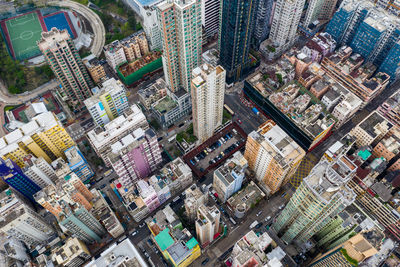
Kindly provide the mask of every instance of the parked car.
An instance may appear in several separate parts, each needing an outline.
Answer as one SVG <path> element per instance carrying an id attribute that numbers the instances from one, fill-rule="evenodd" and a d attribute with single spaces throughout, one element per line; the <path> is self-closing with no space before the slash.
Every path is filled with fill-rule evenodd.
<path id="1" fill-rule="evenodd" d="M 271 218 L 271 216 L 269 216 L 265 218 L 265 221 L 268 222 Z"/>
<path id="2" fill-rule="evenodd" d="M 240 124 L 242 124 L 242 121 L 239 119 L 237 119 L 237 122 Z"/>
<path id="3" fill-rule="evenodd" d="M 202 265 L 206 265 L 209 261 L 209 258 L 206 258 L 202 263 Z"/>
<path id="4" fill-rule="evenodd" d="M 257 217 L 261 215 L 262 211 L 259 211 L 256 215 Z"/>

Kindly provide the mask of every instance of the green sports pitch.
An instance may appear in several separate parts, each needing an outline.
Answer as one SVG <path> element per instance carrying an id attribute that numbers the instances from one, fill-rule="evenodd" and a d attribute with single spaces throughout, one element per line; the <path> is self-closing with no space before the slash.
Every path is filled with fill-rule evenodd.
<path id="1" fill-rule="evenodd" d="M 12 47 L 13 52 L 15 59 L 19 60 L 23 60 L 28 59 L 41 54 L 36 42 L 41 38 L 42 27 L 36 12 L 32 12 L 24 15 L 7 20 L 6 23 L 7 30 Z"/>

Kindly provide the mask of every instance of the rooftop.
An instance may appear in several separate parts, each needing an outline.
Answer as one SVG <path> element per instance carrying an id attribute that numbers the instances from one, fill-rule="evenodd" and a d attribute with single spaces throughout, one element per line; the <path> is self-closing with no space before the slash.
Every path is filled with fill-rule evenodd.
<path id="1" fill-rule="evenodd" d="M 101 149 L 110 146 L 116 137 L 121 137 L 134 130 L 141 127 L 145 130 L 149 127 L 145 116 L 142 112 L 137 105 L 132 105 L 131 107 L 124 111 L 124 114 L 116 118 L 112 121 L 105 125 L 104 128 L 98 127 L 87 133 L 89 141 L 93 144 L 96 149 Z"/>
<path id="2" fill-rule="evenodd" d="M 162 114 L 166 113 L 171 110 L 178 106 L 178 105 L 171 97 L 167 96 L 165 96 L 154 104 L 153 107 L 155 109 L 160 113 Z"/>
<path id="3" fill-rule="evenodd" d="M 369 134 L 372 138 L 374 138 L 381 134 L 381 124 L 388 127 L 390 129 L 393 125 L 390 123 L 383 117 L 376 112 L 373 112 L 358 125 L 358 127 L 359 127 Z"/>
<path id="4" fill-rule="evenodd" d="M 119 243 L 117 242 L 113 244 L 107 249 L 101 253 L 100 258 L 94 259 L 85 266 L 90 267 L 101 267 L 118 266 L 122 263 L 130 259 L 135 259 L 139 262 L 139 266 L 146 267 L 148 266 L 146 262 L 142 257 L 136 247 L 132 243 L 129 238 L 128 238 Z"/>
<path id="5" fill-rule="evenodd" d="M 236 209 L 237 207 L 244 206 L 244 207 L 246 211 L 251 208 L 249 207 L 253 204 L 265 197 L 265 193 L 252 181 L 234 195 L 228 199 L 227 203 L 232 209 Z"/>
<path id="6" fill-rule="evenodd" d="M 342 156 L 331 163 L 326 160 L 320 161 L 311 171 L 309 175 L 305 178 L 303 180 L 308 187 L 312 188 L 316 195 L 322 202 L 327 203 L 338 196 L 345 202 L 351 204 L 355 198 L 355 193 L 347 187 L 346 183 L 355 175 L 357 168 L 346 156 Z"/>

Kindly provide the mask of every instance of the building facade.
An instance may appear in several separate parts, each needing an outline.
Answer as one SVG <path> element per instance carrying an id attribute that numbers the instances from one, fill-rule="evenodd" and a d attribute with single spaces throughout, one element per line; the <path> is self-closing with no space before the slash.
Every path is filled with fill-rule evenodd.
<path id="1" fill-rule="evenodd" d="M 85 100 L 84 102 L 96 125 L 103 127 L 103 126 L 117 117 L 122 115 L 125 110 L 129 108 L 128 100 L 126 94 L 126 89 L 122 82 L 113 78 L 103 82 L 101 89 L 96 92 L 93 96 Z"/>
<path id="2" fill-rule="evenodd" d="M 220 16 L 220 9 L 221 1 L 219 0 L 207 0 L 201 2 L 201 11 L 202 25 L 204 28 L 207 38 L 212 38 L 218 35 L 219 30 Z"/>
<path id="3" fill-rule="evenodd" d="M 253 31 L 258 1 L 253 0 L 249 1 L 237 0 L 222 0 L 222 4 L 219 37 L 218 43 L 220 56 L 220 63 L 226 71 L 227 82 L 231 83 L 238 80 L 242 77 L 244 71 L 249 65 L 249 52 L 251 39 L 251 35 Z"/>
<path id="4" fill-rule="evenodd" d="M 155 171 L 158 165 L 162 162 L 161 153 L 156 135 L 152 129 L 144 130 L 140 128 L 134 131 L 133 133 L 129 134 L 122 138 L 117 142 L 111 145 L 111 153 L 109 153 L 108 158 L 113 168 L 119 177 L 117 180 L 123 188 L 128 188 L 132 186 L 136 180 L 145 178 Z"/>
<path id="5" fill-rule="evenodd" d="M 67 158 L 70 169 L 73 172 L 83 181 L 85 181 L 89 179 L 94 176 L 94 173 L 89 164 L 77 146 L 73 146 L 64 152 Z"/>
<path id="6" fill-rule="evenodd" d="M 2 219 L 0 222 L 0 232 L 7 236 L 11 236 L 27 245 L 28 247 L 33 248 L 39 245 L 46 245 L 49 240 L 55 235 L 53 228 L 36 212 L 31 207 L 27 202 L 20 198 L 10 190 L 0 193 L 0 204 L 1 202 L 0 211 Z"/>
<path id="7" fill-rule="evenodd" d="M 56 116 L 51 112 L 46 112 L 36 116 L 29 122 L 1 138 L 0 139 L 0 154 L 3 159 L 11 159 L 22 168 L 25 166 L 24 158 L 31 154 L 37 158 L 43 157 L 49 164 L 58 157 L 65 158 L 64 151 L 74 145 L 75 143 Z"/>
<path id="8" fill-rule="evenodd" d="M 102 159 L 107 167 L 111 167 L 111 163 L 109 159 L 109 155 L 112 151 L 111 146 L 122 138 L 128 135 L 136 130 L 136 129 L 141 128 L 145 131 L 149 128 L 149 126 L 145 116 L 137 105 L 132 105 L 129 109 L 125 110 L 124 114 L 118 117 L 104 126 L 104 128 L 98 128 L 91 130 L 88 134 L 88 140 L 98 156 Z"/>
<path id="9" fill-rule="evenodd" d="M 201 61 L 202 45 L 201 1 L 197 0 L 184 1 L 178 0 L 170 2 L 162 2 L 157 5 L 157 15 L 160 28 L 163 46 L 163 52 L 162 57 L 165 80 L 168 85 L 170 90 L 175 93 L 182 89 L 190 93 L 190 86 L 192 70 L 200 65 Z"/>
<path id="10" fill-rule="evenodd" d="M 232 158 L 227 160 L 225 164 L 214 171 L 213 184 L 213 188 L 216 192 L 220 200 L 224 203 L 235 193 L 241 189 L 244 177 L 245 177 L 245 171 L 248 166 L 248 162 L 241 153 L 242 152 L 236 151 Z"/>
<path id="11" fill-rule="evenodd" d="M 32 196 L 42 188 L 37 184 L 30 178 L 24 174 L 22 170 L 16 163 L 9 159 L 6 160 L 0 159 L 0 175 L 1 179 L 5 181 L 9 185 L 25 197 L 32 201 L 34 200 Z M 39 179 L 35 182 L 41 182 Z"/>
<path id="12" fill-rule="evenodd" d="M 42 33 L 42 38 L 37 42 L 40 50 L 53 71 L 56 77 L 62 85 L 63 100 L 67 100 L 72 105 L 74 110 L 80 110 L 83 106 L 83 101 L 87 98 L 91 96 L 90 90 L 93 86 L 93 82 L 88 73 L 71 38 L 66 30 L 59 31 L 58 29 L 52 27 L 51 31 Z"/>
<path id="13" fill-rule="evenodd" d="M 285 243 L 289 244 L 294 241 L 300 244 L 307 242 L 313 235 L 324 227 L 332 218 L 355 200 L 356 195 L 346 184 L 355 174 L 357 168 L 345 155 L 335 161 L 330 163 L 325 160 L 321 161 L 312 169 L 310 173 L 302 182 L 286 206 L 273 225 L 274 229 Z"/>
<path id="14" fill-rule="evenodd" d="M 244 155 L 248 162 L 249 168 L 255 172 L 256 179 L 259 180 L 269 193 L 273 194 L 281 188 L 295 172 L 298 166 L 305 155 L 305 151 L 272 120 L 269 120 L 260 126 L 258 130 L 250 133 L 247 140 L 245 153 Z"/>
<path id="15" fill-rule="evenodd" d="M 105 66 L 107 62 L 104 60 L 100 60 L 97 58 L 92 54 L 82 59 L 89 73 L 93 80 L 96 84 L 102 81 L 107 79 L 107 75 L 105 70 L 106 68 Z"/>
<path id="16" fill-rule="evenodd" d="M 220 212 L 216 206 L 209 207 L 202 204 L 197 211 L 197 220 L 195 221 L 196 233 L 197 237 L 199 240 L 201 245 L 206 246 L 210 243 L 216 238 L 218 237 L 220 225 L 220 216 L 221 216 Z"/>
<path id="17" fill-rule="evenodd" d="M 220 66 L 214 67 L 206 63 L 205 63 L 199 67 L 198 67 L 193 70 L 191 86 L 192 104 L 193 130 L 194 134 L 202 143 L 212 136 L 217 128 L 222 125 L 225 85 L 225 70 Z"/>
<path id="18" fill-rule="evenodd" d="M 305 2 L 305 0 L 295 0 L 291 1 L 283 0 L 278 0 L 275 7 L 274 11 L 273 20 L 271 26 L 270 34 L 269 39 L 272 45 L 276 47 L 276 50 L 281 51 L 285 49 L 292 44 L 295 39 L 298 26 L 299 25 L 302 12 Z"/>

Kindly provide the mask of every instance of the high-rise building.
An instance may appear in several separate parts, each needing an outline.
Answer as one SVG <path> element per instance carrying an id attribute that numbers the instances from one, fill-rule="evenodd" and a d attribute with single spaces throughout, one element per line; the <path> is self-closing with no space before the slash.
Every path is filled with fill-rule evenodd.
<path id="1" fill-rule="evenodd" d="M 269 39 L 272 45 L 276 47 L 276 50 L 280 51 L 284 50 L 293 43 L 295 39 L 297 30 L 305 2 L 305 0 L 277 0 L 274 12 L 273 21 L 272 21 Z"/>
<path id="2" fill-rule="evenodd" d="M 219 30 L 220 16 L 220 10 L 221 0 L 204 0 L 206 1 L 201 1 L 201 12 L 202 24 L 204 28 L 206 36 L 210 38 L 214 37 L 218 34 Z"/>
<path id="3" fill-rule="evenodd" d="M 234 153 L 232 158 L 227 160 L 225 164 L 214 171 L 213 188 L 216 192 L 220 200 L 224 203 L 235 193 L 241 189 L 243 180 L 245 175 L 245 171 L 248 166 L 248 162 L 241 153 L 242 152 L 238 151 Z"/>
<path id="4" fill-rule="evenodd" d="M 90 211 L 92 210 L 93 206 L 94 195 L 73 172 L 63 178 L 55 185 L 50 185 L 35 194 L 35 200 L 55 216 L 61 228 L 84 242 L 91 243 L 95 241 L 99 241 L 106 232 L 99 220 Z"/>
<path id="5" fill-rule="evenodd" d="M 49 163 L 48 163 L 42 158 L 36 158 L 31 155 L 29 155 L 24 159 L 25 165 L 25 166 L 22 170 L 24 174 L 28 177 L 36 184 L 41 188 L 43 188 L 50 184 L 52 184 L 56 182 L 57 178 L 56 174 L 54 170 Z"/>
<path id="6" fill-rule="evenodd" d="M 91 97 L 85 100 L 84 102 L 96 125 L 103 127 L 103 126 L 117 117 L 122 115 L 125 110 L 129 108 L 128 100 L 126 94 L 126 89 L 124 85 L 118 79 L 118 81 L 113 78 L 103 82 L 101 90 L 96 90 L 95 94 Z"/>
<path id="7" fill-rule="evenodd" d="M 389 51 L 386 57 L 382 63 L 379 68 L 379 72 L 387 73 L 390 77 L 390 81 L 392 82 L 396 80 L 400 77 L 400 66 L 399 62 L 400 54 L 400 41 L 399 39 L 392 47 Z"/>
<path id="8" fill-rule="evenodd" d="M 11 159 L 22 168 L 25 166 L 24 158 L 31 154 L 37 158 L 42 157 L 49 163 L 58 158 L 61 157 L 65 159 L 64 151 L 74 145 L 75 143 L 56 116 L 51 112 L 46 112 L 36 116 L 29 122 L 1 138 L 0 139 L 0 156 L 4 159 Z"/>
<path id="9" fill-rule="evenodd" d="M 118 181 L 123 188 L 131 188 L 136 180 L 145 178 L 155 171 L 157 166 L 161 163 L 162 159 L 160 150 L 156 135 L 152 129 L 148 129 L 145 131 L 139 127 L 134 132 L 123 137 L 118 141 L 112 144 L 111 145 L 111 151 L 108 155 L 108 159 L 119 178 Z"/>
<path id="10" fill-rule="evenodd" d="M 73 146 L 64 152 L 67 158 L 70 169 L 73 172 L 83 181 L 85 181 L 91 178 L 94 174 L 94 173 L 89 164 L 77 146 Z"/>
<path id="11" fill-rule="evenodd" d="M 202 192 L 199 187 L 197 187 L 195 183 L 193 185 L 186 189 L 185 192 L 185 202 L 184 200 L 186 214 L 189 219 L 189 220 L 194 221 L 197 217 L 197 210 L 198 210 L 200 206 L 208 204 L 207 203 L 208 199 L 208 195 L 206 192 Z"/>
<path id="12" fill-rule="evenodd" d="M 75 110 L 80 109 L 83 105 L 83 101 L 91 95 L 90 89 L 93 87 L 93 83 L 72 40 L 69 35 L 67 30 L 63 30 L 61 31 L 56 28 L 52 28 L 50 32 L 42 32 L 42 38 L 37 42 L 40 50 L 43 54 L 47 62 L 50 66 L 62 86 L 63 99 L 68 100 Z"/>
<path id="13" fill-rule="evenodd" d="M 376 229 L 372 229 L 372 230 L 359 233 L 351 238 L 340 245 L 334 248 L 323 254 L 316 257 L 308 266 L 311 267 L 325 267 L 346 266 L 350 267 L 362 263 L 367 259 L 372 256 L 378 253 L 385 237 L 384 233 L 383 233 Z"/>
<path id="14" fill-rule="evenodd" d="M 313 0 L 309 1 L 305 17 L 303 23 L 304 27 L 308 28 L 311 23 L 312 23 L 316 20 L 328 21 L 331 17 L 332 15 L 337 2 L 337 0 Z"/>
<path id="15" fill-rule="evenodd" d="M 225 87 L 225 70 L 220 66 L 214 67 L 206 63 L 198 67 L 193 70 L 191 86 L 192 106 L 193 128 L 194 134 L 202 143 L 212 136 L 217 128 L 222 125 L 223 111 Z"/>
<path id="16" fill-rule="evenodd" d="M 201 5 L 201 1 L 197 0 L 175 0 L 162 2 L 157 5 L 157 14 L 162 38 L 163 48 L 163 53 L 162 57 L 165 80 L 172 92 L 176 93 L 183 88 L 186 92 L 190 92 L 190 87 L 192 70 L 200 65 L 201 61 L 202 45 Z"/>
<path id="17" fill-rule="evenodd" d="M 279 237 L 287 244 L 295 241 L 301 244 L 308 241 L 314 234 L 320 230 L 336 215 L 353 202 L 356 196 L 354 192 L 347 186 L 347 182 L 355 175 L 357 168 L 346 156 L 342 156 L 331 163 L 324 159 L 314 166 L 310 173 L 302 182 L 284 209 L 276 220 L 273 226 Z"/>
<path id="18" fill-rule="evenodd" d="M 0 193 L 0 216 L 2 219 L 0 222 L 0 232 L 4 233 L 7 236 L 11 236 L 24 243 L 30 247 L 34 247 L 38 245 L 45 245 L 48 241 L 55 233 L 51 226 L 37 213 L 33 210 L 29 204 L 22 198 L 9 189 Z"/>
<path id="19" fill-rule="evenodd" d="M 326 28 L 326 32 L 330 34 L 336 41 L 339 45 L 350 44 L 355 34 L 357 29 L 360 24 L 365 18 L 371 9 L 372 10 L 374 7 L 372 1 L 362 0 L 364 1 L 354 0 L 347 0 L 342 2 L 339 8 L 335 13 L 331 20 L 328 24 Z"/>
<path id="20" fill-rule="evenodd" d="M 272 194 L 278 191 L 296 171 L 298 166 L 305 155 L 305 151 L 284 131 L 271 120 L 269 120 L 261 125 L 258 130 L 250 133 L 247 140 L 245 153 L 244 155 L 248 162 L 248 167 L 255 172 L 256 179 L 260 181 L 263 186 Z"/>
<path id="21" fill-rule="evenodd" d="M 3 180 L 13 188 L 27 198 L 33 202 L 33 195 L 41 189 L 41 187 L 33 181 L 26 175 L 25 175 L 21 169 L 16 163 L 9 159 L 6 160 L 0 159 L 0 176 L 2 180 Z"/>
<path id="22" fill-rule="evenodd" d="M 145 116 L 138 106 L 132 105 L 129 109 L 125 110 L 124 114 L 118 117 L 104 126 L 104 128 L 98 128 L 91 130 L 88 134 L 88 139 L 96 153 L 104 162 L 107 167 L 111 167 L 111 163 L 109 159 L 109 155 L 112 150 L 111 145 L 115 143 L 124 137 L 135 131 L 136 129 L 141 128 L 145 131 L 150 128 Z"/>
<path id="23" fill-rule="evenodd" d="M 242 76 L 245 70 L 249 65 L 250 60 L 249 55 L 251 36 L 253 31 L 258 1 L 254 0 L 247 1 L 241 0 L 221 0 L 222 4 L 220 25 L 219 39 L 218 43 L 220 56 L 220 63 L 226 71 L 227 81 L 229 83 L 239 80 Z"/>
<path id="24" fill-rule="evenodd" d="M 42 206 L 55 216 L 59 217 L 63 209 L 59 201 L 61 195 L 70 203 L 75 202 L 86 208 L 87 210 L 91 210 L 93 206 L 91 202 L 94 198 L 93 194 L 74 173 L 70 173 L 64 177 L 59 180 L 55 185 L 50 185 L 44 188 L 38 192 L 34 195 L 36 202 Z"/>
<path id="25" fill-rule="evenodd" d="M 124 228 L 118 219 L 116 215 L 107 202 L 100 191 L 96 189 L 93 189 L 90 191 L 93 195 L 93 200 L 92 198 L 93 207 L 91 211 L 95 218 L 99 220 L 106 229 L 109 234 L 114 238 L 117 238 L 123 234 L 124 234 L 125 230 Z"/>
<path id="26" fill-rule="evenodd" d="M 197 211 L 197 219 L 195 222 L 196 230 L 196 234 L 202 246 L 206 246 L 216 238 L 218 237 L 220 225 L 220 219 L 221 213 L 215 205 L 210 207 L 209 206 L 201 205 Z"/>
<path id="27" fill-rule="evenodd" d="M 87 243 L 92 243 L 96 241 L 100 241 L 102 237 L 107 233 L 104 228 L 96 218 L 86 209 L 82 206 L 77 203 L 65 203 L 64 200 L 61 200 L 63 209 L 58 218 L 59 225 L 63 228 L 63 227 L 75 237 Z"/>
<path id="28" fill-rule="evenodd" d="M 389 51 L 400 37 L 400 20 L 394 16 L 380 10 L 372 10 L 360 24 L 357 29 L 354 37 L 350 44 L 354 52 L 358 53 L 365 58 L 367 62 L 371 62 L 378 66 L 384 61 Z"/>
<path id="29" fill-rule="evenodd" d="M 73 238 L 68 238 L 63 246 L 55 248 L 52 252 L 51 258 L 53 262 L 57 264 L 58 266 L 73 267 L 83 266 L 86 261 L 90 259 L 91 256 L 89 251 L 85 244 L 77 238 L 75 237 Z"/>
<path id="30" fill-rule="evenodd" d="M 269 34 L 273 14 L 274 6 L 274 0 L 261 0 L 259 1 L 255 20 L 255 25 L 253 30 L 253 34 L 252 38 L 254 39 L 253 43 L 254 47 L 258 49 L 259 45 L 265 40 L 266 40 Z"/>

